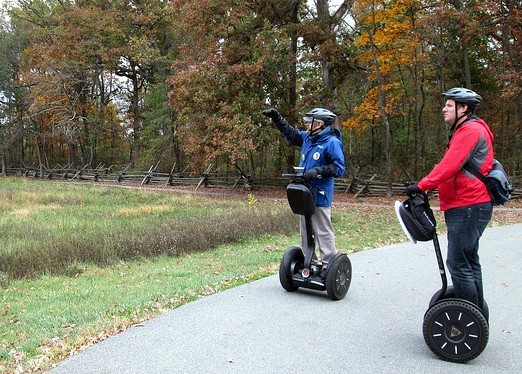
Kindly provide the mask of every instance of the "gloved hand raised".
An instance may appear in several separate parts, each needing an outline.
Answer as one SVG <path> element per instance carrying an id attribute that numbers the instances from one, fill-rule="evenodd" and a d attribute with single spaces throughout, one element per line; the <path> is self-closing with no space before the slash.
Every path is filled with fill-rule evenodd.
<path id="1" fill-rule="evenodd" d="M 406 188 L 406 192 L 405 190 L 407 196 L 411 197 L 415 195 L 423 193 L 422 192 L 422 190 L 418 187 L 417 183 L 413 182 L 409 182 L 405 184 Z"/>
<path id="2" fill-rule="evenodd" d="M 307 180 L 318 179 L 322 178 L 319 168 L 315 167 L 317 168 L 313 168 L 307 171 L 303 174 L 303 178 Z"/>
<path id="3" fill-rule="evenodd" d="M 262 110 L 262 114 L 270 118 L 274 121 L 276 122 L 280 120 L 281 119 L 281 115 L 280 114 L 277 110 L 273 108 L 270 108 L 263 111 Z"/>

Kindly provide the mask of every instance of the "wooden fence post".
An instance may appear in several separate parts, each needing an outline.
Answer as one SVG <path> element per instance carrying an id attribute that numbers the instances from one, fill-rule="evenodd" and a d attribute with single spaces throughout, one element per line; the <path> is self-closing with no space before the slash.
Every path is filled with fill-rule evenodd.
<path id="1" fill-rule="evenodd" d="M 373 181 L 376 176 L 377 178 L 377 174 L 374 174 L 371 178 L 364 183 L 363 188 L 362 186 L 354 196 L 353 198 L 357 198 L 365 189 L 367 189 L 369 182 Z"/>

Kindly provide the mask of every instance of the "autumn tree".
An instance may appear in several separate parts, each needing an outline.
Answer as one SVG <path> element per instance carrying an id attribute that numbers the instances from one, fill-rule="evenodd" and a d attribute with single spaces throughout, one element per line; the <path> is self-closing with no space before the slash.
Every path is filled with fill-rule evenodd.
<path id="1" fill-rule="evenodd" d="M 39 124 L 38 128 L 45 132 L 45 136 L 40 136 L 39 144 L 52 146 L 65 143 L 68 164 L 76 164 L 76 155 L 82 164 L 96 165 L 104 155 L 98 155 L 108 144 L 122 146 L 127 132 L 125 125 L 131 130 L 131 159 L 138 164 L 143 113 L 143 99 L 149 85 L 154 84 L 159 70 L 163 71 L 168 64 L 161 61 L 169 50 L 165 25 L 169 23 L 166 4 L 159 0 L 150 0 L 131 3 L 122 1 L 106 2 L 84 0 L 74 4 L 66 2 L 26 2 L 12 14 L 18 19 L 24 20 L 39 31 L 32 34 L 34 38 L 31 47 L 27 49 L 24 58 L 26 68 L 23 78 L 26 84 L 31 86 L 31 96 L 33 100 L 31 121 Z M 114 105 L 117 95 L 125 97 L 116 111 Z M 113 151 L 107 161 L 117 161 Z M 104 141 L 105 134 L 110 134 L 110 142 Z M 56 138 L 57 142 L 44 141 L 50 137 Z M 46 118 L 50 124 L 39 123 Z"/>
<path id="2" fill-rule="evenodd" d="M 254 138 L 259 139 L 267 134 L 266 129 L 253 126 L 261 121 L 260 111 L 267 105 L 279 106 L 287 95 L 288 80 L 280 75 L 290 64 L 288 57 L 288 37 L 273 29 L 271 24 L 254 10 L 269 12 L 271 8 L 258 8 L 253 1 L 237 1 L 208 0 L 179 2 L 175 3 L 184 32 L 178 60 L 174 64 L 175 73 L 170 80 L 172 87 L 170 102 L 178 114 L 177 125 L 183 150 L 190 158 L 196 171 L 207 167 L 209 163 L 218 161 L 234 166 L 248 161 L 250 152 L 254 149 Z"/>
<path id="3" fill-rule="evenodd" d="M 84 12 L 85 8 L 79 8 L 69 3 L 57 3 L 38 1 L 20 3 L 20 8 L 14 9 L 12 13 L 13 19 L 24 22 L 31 31 L 31 43 L 23 55 L 23 69 L 20 75 L 20 82 L 31 89 L 30 96 L 31 104 L 27 120 L 35 131 L 36 146 L 39 164 L 49 166 L 51 162 L 65 162 L 70 165 L 92 163 L 96 155 L 96 140 L 99 132 L 94 125 L 91 129 L 93 119 L 98 117 L 95 95 L 99 93 L 94 87 L 96 83 L 105 72 L 99 68 L 102 48 L 87 30 L 83 26 L 87 25 L 93 29 L 106 19 L 90 12 Z"/>
<path id="4" fill-rule="evenodd" d="M 417 135 L 422 122 L 423 95 L 422 45 L 419 39 L 418 20 L 419 2 L 413 0 L 377 1 L 358 2 L 354 12 L 360 34 L 355 43 L 360 48 L 359 63 L 366 67 L 368 74 L 367 78 L 370 83 L 366 95 L 354 111 L 354 115 L 344 123 L 349 128 L 356 128 L 361 134 L 367 127 L 384 126 L 384 150 L 388 187 L 387 194 L 391 196 L 391 188 L 393 180 L 393 158 L 392 129 L 397 133 L 399 128 L 408 126 L 408 122 L 400 119 L 412 118 Z M 402 105 L 403 101 L 410 102 L 411 106 Z"/>
<path id="5" fill-rule="evenodd" d="M 132 164 L 138 168 L 157 164 L 168 170 L 174 167 L 199 173 L 212 163 L 224 171 L 236 171 L 236 167 L 256 176 L 277 175 L 297 162 L 295 147 L 290 147 L 259 113 L 268 106 L 277 107 L 292 124 L 299 125 L 303 111 L 322 105 L 337 112 L 342 123 L 349 173 L 362 172 L 384 174 L 390 184 L 397 175 L 414 179 L 431 168 L 444 151 L 449 130 L 441 118 L 442 91 L 455 86 L 470 86 L 485 98 L 477 113 L 486 119 L 495 134 L 495 150 L 510 172 L 519 170 L 521 136 L 520 3 L 512 0 L 366 0 L 333 2 L 326 0 L 233 0 L 131 0 L 78 0 L 74 1 L 26 0 L 13 3 L 9 26 L 2 29 L 1 100 L 0 154 L 3 164 L 34 162 L 46 167 L 56 164 Z"/>

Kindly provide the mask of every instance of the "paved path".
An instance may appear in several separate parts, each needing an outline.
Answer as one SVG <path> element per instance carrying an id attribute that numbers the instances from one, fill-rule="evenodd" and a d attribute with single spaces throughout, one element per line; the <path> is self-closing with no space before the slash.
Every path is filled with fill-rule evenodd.
<path id="1" fill-rule="evenodd" d="M 442 361 L 434 356 L 424 342 L 422 334 L 423 317 L 432 294 L 441 287 L 432 242 L 414 244 L 408 243 L 370 250 L 350 255 L 353 268 L 352 285 L 345 299 L 338 301 L 328 300 L 326 293 L 306 290 L 289 293 L 282 289 L 276 275 L 192 302 L 106 340 L 67 360 L 53 370 L 52 374 L 115 373 L 319 373 L 520 373 L 522 365 L 522 265 L 522 224 L 487 229 L 482 239 L 480 252 L 485 282 L 485 292 L 490 310 L 490 334 L 488 346 L 478 358 L 466 364 L 455 364 Z M 445 238 L 441 237 L 441 248 L 446 248 Z"/>

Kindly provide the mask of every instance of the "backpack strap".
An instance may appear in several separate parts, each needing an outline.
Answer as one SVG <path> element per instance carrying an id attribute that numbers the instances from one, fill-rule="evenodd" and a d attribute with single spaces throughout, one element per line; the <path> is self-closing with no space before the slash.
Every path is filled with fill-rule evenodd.
<path id="1" fill-rule="evenodd" d="M 478 178 L 484 183 L 487 184 L 487 178 L 481 173 L 479 171 L 476 167 L 467 162 L 462 168 L 468 171 Z"/>

